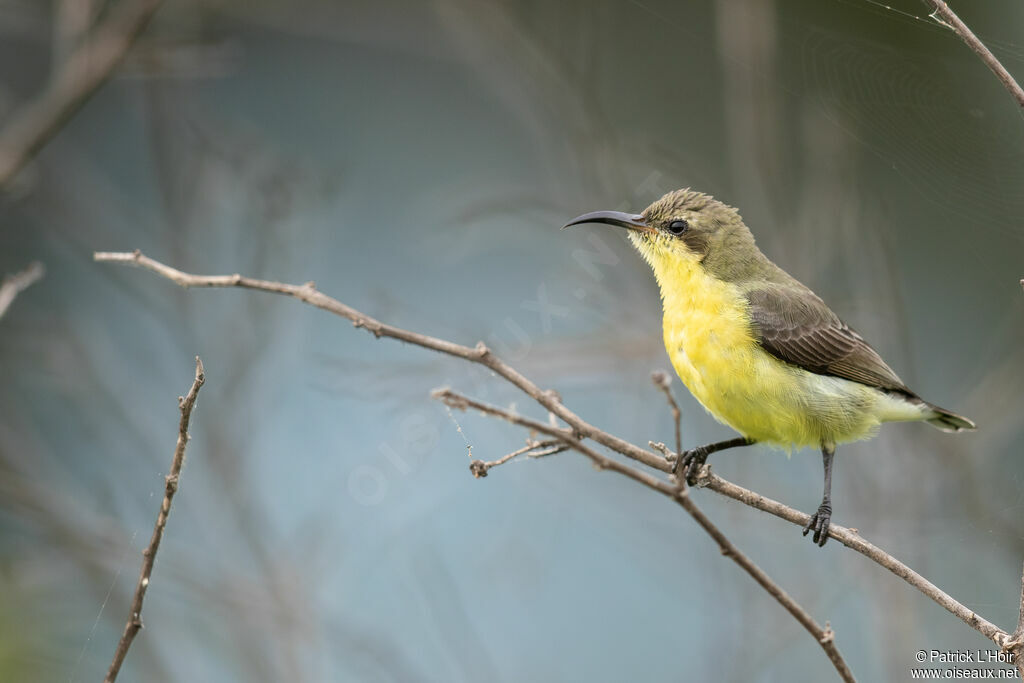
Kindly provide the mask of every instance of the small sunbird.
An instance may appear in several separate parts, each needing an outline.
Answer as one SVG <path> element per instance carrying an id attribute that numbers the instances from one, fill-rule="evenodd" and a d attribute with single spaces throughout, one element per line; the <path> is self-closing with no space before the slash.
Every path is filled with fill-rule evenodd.
<path id="1" fill-rule="evenodd" d="M 637 215 L 609 210 L 587 213 L 572 220 L 565 227 L 588 223 L 603 223 L 627 229 L 630 241 L 652 268 L 663 299 L 663 332 L 666 349 L 676 372 L 694 397 L 717 419 L 743 436 L 678 453 L 674 474 L 692 484 L 709 454 L 728 448 L 761 443 L 787 448 L 820 447 L 824 465 L 824 494 L 820 505 L 802 531 L 821 547 L 827 542 L 832 512 L 831 487 L 833 461 L 836 445 L 872 437 L 882 422 L 924 421 L 948 433 L 976 429 L 973 421 L 932 404 L 911 391 L 859 334 L 844 323 L 818 296 L 767 258 L 759 249 L 737 210 L 703 193 L 684 188 L 666 194 Z"/>

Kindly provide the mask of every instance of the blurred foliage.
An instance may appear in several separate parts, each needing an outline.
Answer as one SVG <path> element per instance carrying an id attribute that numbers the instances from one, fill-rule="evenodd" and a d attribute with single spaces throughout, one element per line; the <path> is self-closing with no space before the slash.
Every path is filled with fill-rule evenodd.
<path id="1" fill-rule="evenodd" d="M 142 271 L 95 265 L 92 250 L 138 249 L 184 270 L 306 282 L 386 321 L 471 344 L 482 338 L 591 421 L 637 443 L 669 439 L 672 424 L 648 373 L 669 367 L 661 343 L 659 298 L 645 266 L 613 234 L 555 229 L 584 210 L 640 208 L 665 191 L 690 184 L 739 207 L 767 254 L 818 292 L 924 396 L 979 421 L 979 433 L 955 439 L 917 425 L 890 425 L 876 440 L 844 448 L 836 462 L 836 522 L 855 527 L 986 617 L 1007 627 L 1016 620 L 1021 535 L 1021 216 L 1024 211 L 1024 122 L 1012 100 L 974 55 L 914 2 L 713 0 L 688 2 L 439 0 L 435 2 L 168 0 L 125 64 L 0 197 L 0 273 L 43 260 L 48 277 L 18 297 L 0 328 L 0 680 L 93 680 L 102 677 L 119 634 L 176 435 L 176 397 L 188 388 L 194 354 L 202 355 L 209 377 L 195 414 L 192 446 L 124 680 L 679 680 L 823 681 L 832 670 L 818 648 L 758 587 L 727 565 L 691 521 L 647 492 L 566 455 L 504 466 L 482 482 L 468 476 L 462 438 L 427 391 L 445 383 L 490 401 L 534 408 L 479 370 L 371 337 L 294 302 L 240 291 L 183 291 Z M 828 620 L 861 680 L 902 680 L 918 648 L 985 647 L 973 632 L 889 575 L 837 547 L 820 552 L 786 524 L 697 492 L 712 519 L 821 621 Z M 0 120 L 42 89 L 75 38 L 54 25 L 75 1 L 0 0 Z M 809 511 L 820 494 L 820 456 L 755 449 L 711 461 L 723 476 Z M 1014 42 L 1024 5 L 996 0 L 956 8 L 1014 73 L 1022 71 L 1024 44 Z M 459 417 L 476 457 L 492 459 L 521 445 L 520 431 L 470 415 Z M 687 444 L 727 436 L 678 385 Z"/>

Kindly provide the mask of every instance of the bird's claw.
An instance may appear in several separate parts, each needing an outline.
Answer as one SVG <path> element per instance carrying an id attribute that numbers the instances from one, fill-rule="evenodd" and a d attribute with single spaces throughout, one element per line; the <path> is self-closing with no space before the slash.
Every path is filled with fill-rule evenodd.
<path id="1" fill-rule="evenodd" d="M 806 536 L 809 532 L 813 530 L 812 541 L 821 547 L 827 542 L 829 535 L 830 521 L 832 510 L 830 505 L 823 502 L 812 516 L 807 524 L 803 529 L 803 535 Z"/>
<path id="2" fill-rule="evenodd" d="M 703 447 L 698 447 L 691 450 L 685 451 L 681 454 L 677 461 L 675 468 L 674 473 L 677 478 L 685 478 L 688 485 L 695 486 L 700 469 L 705 463 L 709 454 L 707 450 Z"/>

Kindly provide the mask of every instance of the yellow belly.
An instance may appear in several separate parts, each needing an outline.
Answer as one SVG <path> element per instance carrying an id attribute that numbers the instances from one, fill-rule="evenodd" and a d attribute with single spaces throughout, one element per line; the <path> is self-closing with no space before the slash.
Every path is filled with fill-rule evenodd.
<path id="1" fill-rule="evenodd" d="M 664 341 L 675 370 L 688 389 L 714 417 L 750 439 L 783 447 L 819 446 L 856 440 L 872 435 L 882 419 L 888 400 L 883 393 L 869 387 L 839 378 L 815 374 L 779 360 L 762 349 L 753 336 L 746 300 L 735 286 L 705 275 L 697 264 L 684 265 L 675 273 L 673 292 L 664 291 Z"/>

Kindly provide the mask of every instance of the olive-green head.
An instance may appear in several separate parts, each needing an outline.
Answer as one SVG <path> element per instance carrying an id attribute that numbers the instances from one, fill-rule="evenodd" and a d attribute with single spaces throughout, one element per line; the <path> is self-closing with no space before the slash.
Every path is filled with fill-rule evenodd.
<path id="1" fill-rule="evenodd" d="M 609 211 L 600 211 L 582 215 L 569 222 L 565 227 L 586 223 L 604 223 L 628 229 L 630 240 L 659 276 L 662 269 L 671 267 L 680 260 L 699 263 L 709 273 L 721 279 L 732 280 L 753 276 L 766 259 L 757 248 L 753 237 L 737 210 L 707 195 L 687 188 L 667 193 L 649 206 L 640 215 Z"/>

